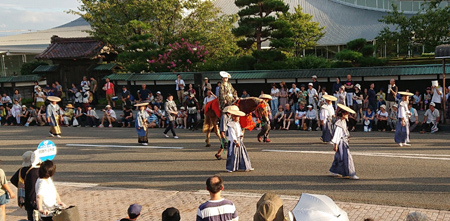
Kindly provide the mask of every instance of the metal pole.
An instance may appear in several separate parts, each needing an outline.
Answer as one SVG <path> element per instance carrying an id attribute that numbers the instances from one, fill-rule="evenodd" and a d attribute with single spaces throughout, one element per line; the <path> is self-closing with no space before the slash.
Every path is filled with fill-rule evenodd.
<path id="1" fill-rule="evenodd" d="M 446 85 L 446 77 L 445 64 L 446 66 L 445 57 L 443 60 L 443 91 L 442 89 L 443 93 L 443 117 L 444 121 L 443 119 L 444 124 L 446 124 L 446 105 L 447 103 L 445 91 Z"/>

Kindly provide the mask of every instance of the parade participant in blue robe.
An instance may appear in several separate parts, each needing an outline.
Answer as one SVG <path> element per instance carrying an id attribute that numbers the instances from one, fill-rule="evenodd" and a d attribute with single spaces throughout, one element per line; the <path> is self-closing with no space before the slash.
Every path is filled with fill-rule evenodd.
<path id="1" fill-rule="evenodd" d="M 410 136 L 410 132 L 409 128 L 410 124 L 409 119 L 411 114 L 408 107 L 409 99 L 410 96 L 413 96 L 413 94 L 408 92 L 398 92 L 399 95 L 401 95 L 402 100 L 399 105 L 398 110 L 398 121 L 396 127 L 395 135 L 394 139 L 395 141 L 400 147 L 405 146 L 411 146 L 409 138 Z"/>
<path id="2" fill-rule="evenodd" d="M 149 117 L 149 116 L 146 110 L 145 110 L 148 103 L 141 103 L 133 105 L 139 107 L 139 110 L 137 114 L 135 122 L 135 126 L 138 136 L 138 142 L 143 145 L 146 146 L 148 145 L 148 131 L 147 120 Z"/>
<path id="3" fill-rule="evenodd" d="M 51 137 L 55 137 L 61 138 L 61 133 L 60 129 L 59 124 L 62 118 L 61 117 L 61 110 L 57 102 L 59 102 L 62 100 L 58 97 L 54 96 L 48 96 L 47 98 L 50 102 L 51 103 L 47 106 L 46 113 L 47 122 L 49 123 L 50 127 L 50 131 L 49 133 Z"/>
<path id="4" fill-rule="evenodd" d="M 240 111 L 238 107 L 234 105 L 228 107 L 228 111 L 231 115 L 232 120 L 228 124 L 228 139 L 229 143 L 228 150 L 226 166 L 226 170 L 229 172 L 238 171 L 238 170 L 249 171 L 253 170 L 246 148 L 243 142 L 243 135 L 242 130 L 239 123 L 239 116 L 245 116 L 245 113 Z"/>
<path id="5" fill-rule="evenodd" d="M 332 104 L 332 101 L 336 101 L 337 99 L 336 97 L 328 95 L 323 95 L 322 98 L 324 98 L 326 102 L 326 104 L 322 105 L 320 113 L 320 120 L 322 127 L 322 134 L 321 138 L 322 142 L 327 143 L 331 141 L 333 134 L 333 118 L 335 117 L 335 113 L 334 108 Z"/>

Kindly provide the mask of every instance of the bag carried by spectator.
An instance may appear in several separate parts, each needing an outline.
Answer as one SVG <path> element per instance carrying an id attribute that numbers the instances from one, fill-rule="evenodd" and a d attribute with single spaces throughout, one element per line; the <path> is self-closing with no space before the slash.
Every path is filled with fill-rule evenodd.
<path id="1" fill-rule="evenodd" d="M 78 208 L 75 206 L 69 206 L 68 208 L 64 209 L 58 209 L 53 217 L 52 216 L 53 221 L 80 221 L 80 217 Z"/>
<path id="2" fill-rule="evenodd" d="M 78 126 L 79 124 L 78 120 L 75 118 L 74 118 L 72 126 Z"/>
<path id="3" fill-rule="evenodd" d="M 22 167 L 19 171 L 19 177 L 17 189 L 17 199 L 18 205 L 21 209 L 25 204 L 25 185 L 26 177 L 29 172 L 32 168 L 31 166 L 26 172 L 24 180 L 21 176 L 21 170 L 24 168 Z"/>

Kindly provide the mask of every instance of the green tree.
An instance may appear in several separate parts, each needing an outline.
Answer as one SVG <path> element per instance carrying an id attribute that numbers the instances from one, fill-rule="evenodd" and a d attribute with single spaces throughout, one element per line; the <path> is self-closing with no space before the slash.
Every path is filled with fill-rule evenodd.
<path id="1" fill-rule="evenodd" d="M 360 38 L 351 41 L 346 44 L 347 48 L 341 51 L 336 54 L 336 59 L 340 61 L 336 64 L 340 67 L 346 67 L 345 62 L 350 62 L 352 66 L 358 67 L 363 66 L 375 66 L 384 65 L 385 61 L 372 56 L 375 49 L 374 45 L 367 44 L 367 39 Z"/>
<path id="2" fill-rule="evenodd" d="M 244 49 L 251 49 L 256 42 L 256 50 L 261 50 L 263 42 L 270 41 L 270 46 L 276 48 L 290 48 L 293 44 L 290 38 L 293 35 L 289 28 L 289 24 L 284 20 L 277 19 L 276 14 L 285 13 L 289 10 L 289 6 L 281 0 L 236 0 L 235 2 L 236 6 L 240 8 L 238 14 L 240 18 L 238 22 L 238 27 L 232 29 L 233 34 L 238 37 L 244 37 L 246 38 L 237 42 L 238 46 Z"/>
<path id="3" fill-rule="evenodd" d="M 43 65 L 49 65 L 48 63 L 41 61 L 34 61 L 25 63 L 21 66 L 21 71 L 20 69 L 21 75 L 31 75 L 34 69 L 35 70 L 38 66 Z"/>
<path id="4" fill-rule="evenodd" d="M 310 49 L 315 47 L 320 39 L 325 35 L 324 31 L 325 27 L 320 27 L 320 23 L 312 21 L 313 16 L 309 14 L 303 13 L 300 5 L 295 8 L 295 12 L 291 13 L 287 12 L 283 14 L 280 14 L 280 19 L 287 21 L 293 34 L 292 39 L 294 46 L 290 51 L 293 52 L 294 56 L 298 56 L 303 49 Z"/>

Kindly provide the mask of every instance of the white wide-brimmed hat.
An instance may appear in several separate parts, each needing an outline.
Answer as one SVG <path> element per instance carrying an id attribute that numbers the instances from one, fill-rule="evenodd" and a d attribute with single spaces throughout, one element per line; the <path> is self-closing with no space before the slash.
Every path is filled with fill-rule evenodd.
<path id="1" fill-rule="evenodd" d="M 245 116 L 245 113 L 239 110 L 239 108 L 235 105 L 231 105 L 233 106 L 228 106 L 227 112 L 233 115 L 240 116 Z"/>
<path id="2" fill-rule="evenodd" d="M 359 89 L 360 91 L 361 89 L 361 85 L 360 84 L 356 84 L 355 87 Z"/>
<path id="3" fill-rule="evenodd" d="M 263 94 L 258 97 L 261 99 L 267 99 L 272 100 L 272 96 L 271 96 L 268 94 Z"/>
<path id="4" fill-rule="evenodd" d="M 338 104 L 338 107 L 345 111 L 350 113 L 355 114 L 356 112 L 350 108 L 342 104 Z"/>
<path id="5" fill-rule="evenodd" d="M 111 108 L 111 106 L 110 105 L 106 105 L 105 108 Z"/>
<path id="6" fill-rule="evenodd" d="M 403 96 L 412 96 L 415 94 L 408 92 L 399 92 L 397 93 Z"/>
<path id="7" fill-rule="evenodd" d="M 22 155 L 23 163 L 22 161 L 22 166 L 25 167 L 31 166 L 32 162 L 31 161 L 31 157 L 33 153 L 33 151 L 27 151 Z"/>
<path id="8" fill-rule="evenodd" d="M 134 105 L 134 106 L 138 107 L 142 106 L 146 106 L 150 103 L 139 103 Z"/>
<path id="9" fill-rule="evenodd" d="M 47 98 L 49 101 L 58 102 L 62 100 L 58 97 L 54 96 L 49 96 Z"/>
<path id="10" fill-rule="evenodd" d="M 223 78 L 231 78 L 231 75 L 229 73 L 224 71 L 220 71 L 220 76 Z"/>
<path id="11" fill-rule="evenodd" d="M 435 107 L 435 103 L 433 102 L 431 102 L 430 105 L 431 106 Z"/>
<path id="12" fill-rule="evenodd" d="M 327 100 L 333 101 L 337 101 L 337 98 L 333 96 L 329 95 L 322 95 L 322 99 L 323 98 Z"/>
<path id="13" fill-rule="evenodd" d="M 385 109 L 386 109 L 386 104 L 385 106 L 384 104 L 379 107 Z"/>

